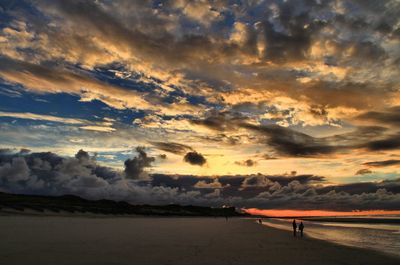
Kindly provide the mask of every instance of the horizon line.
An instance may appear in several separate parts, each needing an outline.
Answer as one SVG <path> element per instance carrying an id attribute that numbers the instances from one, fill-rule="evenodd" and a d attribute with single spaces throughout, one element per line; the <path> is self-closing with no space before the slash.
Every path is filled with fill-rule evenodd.
<path id="1" fill-rule="evenodd" d="M 323 210 L 303 210 L 281 209 L 269 209 L 247 208 L 243 208 L 242 210 L 247 213 L 252 215 L 256 215 L 268 217 L 328 217 L 357 216 L 361 216 L 376 215 L 374 216 L 383 215 L 400 215 L 400 210 L 361 210 L 345 211 Z"/>

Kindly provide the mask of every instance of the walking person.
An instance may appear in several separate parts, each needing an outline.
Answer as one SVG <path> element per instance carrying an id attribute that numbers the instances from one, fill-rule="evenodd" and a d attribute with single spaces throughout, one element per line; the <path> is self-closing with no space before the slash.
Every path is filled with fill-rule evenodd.
<path id="1" fill-rule="evenodd" d="M 303 237 L 303 233 L 304 225 L 302 221 L 301 222 L 299 226 L 299 230 L 300 230 L 301 237 Z"/>
<path id="2" fill-rule="evenodd" d="M 292 223 L 293 229 L 293 233 L 294 237 L 296 237 L 296 233 L 297 225 L 295 219 L 294 219 Z"/>

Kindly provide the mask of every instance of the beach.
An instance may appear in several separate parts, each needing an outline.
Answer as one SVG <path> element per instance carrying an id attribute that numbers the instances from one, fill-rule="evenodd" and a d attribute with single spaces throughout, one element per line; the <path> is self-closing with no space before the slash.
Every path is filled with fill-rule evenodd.
<path id="1" fill-rule="evenodd" d="M 300 264 L 308 265 L 319 264 L 376 264 L 395 265 L 400 264 L 400 259 L 372 251 L 336 245 L 328 242 L 309 238 L 293 238 L 291 233 L 257 224 L 254 219 L 232 218 L 227 221 L 223 218 L 192 218 L 116 217 L 92 218 L 88 217 L 0 216 L 0 264 L 14 265 L 81 264 L 138 264 L 142 265 L 209 264 L 217 265 L 240 264 Z"/>

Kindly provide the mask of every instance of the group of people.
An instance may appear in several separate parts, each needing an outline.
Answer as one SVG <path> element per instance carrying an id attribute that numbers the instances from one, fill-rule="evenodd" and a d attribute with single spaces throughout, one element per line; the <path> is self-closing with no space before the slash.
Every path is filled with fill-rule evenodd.
<path id="1" fill-rule="evenodd" d="M 297 234 L 297 224 L 295 218 L 292 223 L 293 229 L 293 234 L 295 238 Z M 303 235 L 304 225 L 302 221 L 301 221 L 298 227 L 298 228 L 300 232 L 301 237 L 303 237 Z"/>

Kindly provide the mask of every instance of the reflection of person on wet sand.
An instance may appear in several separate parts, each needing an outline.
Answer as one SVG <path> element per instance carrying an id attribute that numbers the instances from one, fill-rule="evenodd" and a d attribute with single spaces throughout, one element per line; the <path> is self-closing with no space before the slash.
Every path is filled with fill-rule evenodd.
<path id="1" fill-rule="evenodd" d="M 294 219 L 292 223 L 293 227 L 293 233 L 294 237 L 296 237 L 296 233 L 297 225 L 295 219 Z"/>
<path id="2" fill-rule="evenodd" d="M 303 236 L 303 232 L 304 226 L 302 220 L 299 226 L 299 230 L 301 235 L 302 238 Z"/>

